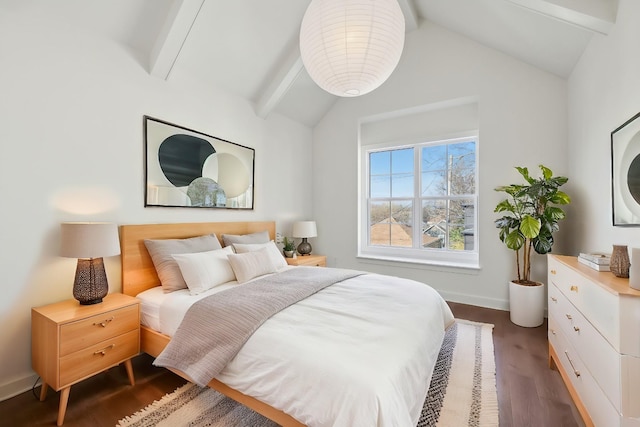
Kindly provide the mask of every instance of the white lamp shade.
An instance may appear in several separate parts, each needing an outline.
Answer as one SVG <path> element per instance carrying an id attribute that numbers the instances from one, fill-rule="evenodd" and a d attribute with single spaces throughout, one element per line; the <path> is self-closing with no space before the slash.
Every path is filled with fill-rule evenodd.
<path id="1" fill-rule="evenodd" d="M 379 87 L 391 74 L 399 62 L 404 43 L 405 33 L 405 23 L 404 16 L 397 0 L 312 0 L 303 18 L 300 33 L 300 48 L 302 61 L 311 78 L 324 90 L 337 96 L 348 97 L 363 95 Z"/>
<path id="2" fill-rule="evenodd" d="M 300 238 L 308 238 L 317 236 L 317 230 L 315 221 L 300 221 L 293 224 L 293 237 Z"/>
<path id="3" fill-rule="evenodd" d="M 117 226 L 111 223 L 85 222 L 61 223 L 61 256 L 72 258 L 97 258 L 113 256 L 120 254 L 120 245 Z"/>

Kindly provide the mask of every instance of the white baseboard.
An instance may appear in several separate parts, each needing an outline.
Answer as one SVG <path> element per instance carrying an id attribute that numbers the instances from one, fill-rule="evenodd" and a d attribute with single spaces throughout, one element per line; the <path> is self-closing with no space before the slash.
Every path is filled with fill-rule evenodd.
<path id="1" fill-rule="evenodd" d="M 482 307 L 507 311 L 509 310 L 509 304 L 508 300 L 497 299 L 459 293 L 446 291 L 447 290 L 437 290 L 447 302 L 448 301 L 466 304 Z"/>
<path id="2" fill-rule="evenodd" d="M 22 393 L 31 389 L 38 378 L 37 374 L 33 374 L 26 377 L 7 383 L 0 385 L 0 401 L 3 401 L 18 395 Z"/>
<path id="3" fill-rule="evenodd" d="M 507 311 L 509 311 L 509 301 L 507 300 L 480 297 L 471 295 L 444 291 L 439 290 L 438 291 L 446 301 L 473 305 L 481 307 Z M 544 318 L 548 318 L 548 311 L 545 306 Z"/>

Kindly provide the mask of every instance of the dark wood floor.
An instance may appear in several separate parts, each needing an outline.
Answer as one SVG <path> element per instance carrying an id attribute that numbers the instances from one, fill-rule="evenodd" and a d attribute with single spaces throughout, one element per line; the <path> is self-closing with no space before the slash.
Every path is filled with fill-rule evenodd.
<path id="1" fill-rule="evenodd" d="M 507 312 L 454 303 L 450 303 L 455 316 L 459 318 L 494 324 L 494 342 L 497 371 L 497 385 L 501 427 L 584 426 L 557 371 L 548 370 L 548 355 L 546 333 L 546 323 L 538 328 L 521 328 L 511 323 Z M 149 355 L 139 355 L 133 362 L 136 379 L 135 387 L 129 386 L 126 373 L 122 367 L 115 368 L 72 386 L 64 425 L 68 427 L 114 427 L 118 420 L 141 409 L 184 383 L 183 379 L 163 369 L 153 367 Z M 31 390 L 0 403 L 0 426 L 54 426 L 57 414 L 59 394 L 50 390 L 47 399 L 40 403 Z"/>

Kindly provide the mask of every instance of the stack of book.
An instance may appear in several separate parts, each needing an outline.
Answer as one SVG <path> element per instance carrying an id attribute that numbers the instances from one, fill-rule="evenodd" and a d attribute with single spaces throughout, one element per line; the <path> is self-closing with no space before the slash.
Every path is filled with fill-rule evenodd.
<path id="1" fill-rule="evenodd" d="M 599 271 L 610 271 L 610 254 L 592 253 L 580 253 L 578 257 L 578 261 L 583 264 L 588 266 L 593 269 Z"/>

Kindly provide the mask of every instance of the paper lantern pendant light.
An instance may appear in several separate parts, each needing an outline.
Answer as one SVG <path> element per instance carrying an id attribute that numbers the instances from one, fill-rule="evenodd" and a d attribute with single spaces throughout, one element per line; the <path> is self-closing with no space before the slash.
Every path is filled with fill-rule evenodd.
<path id="1" fill-rule="evenodd" d="M 363 95 L 379 87 L 391 74 L 397 65 L 403 49 L 405 30 L 404 16 L 396 0 L 312 0 L 303 18 L 300 33 L 300 42 L 301 58 L 310 76 L 322 89 L 337 96 L 350 97 Z"/>

